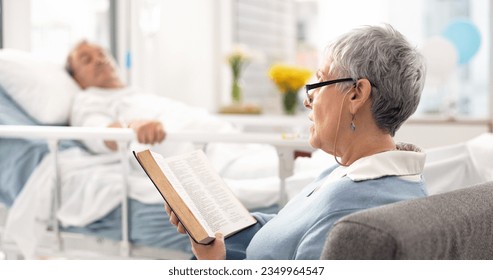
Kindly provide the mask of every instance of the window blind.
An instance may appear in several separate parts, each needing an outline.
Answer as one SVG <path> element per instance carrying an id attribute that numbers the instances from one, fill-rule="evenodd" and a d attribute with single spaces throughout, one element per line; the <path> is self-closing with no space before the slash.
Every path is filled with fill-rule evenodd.
<path id="1" fill-rule="evenodd" d="M 244 99 L 248 102 L 254 102 L 262 104 L 270 104 L 272 100 L 278 98 L 278 93 L 268 75 L 269 66 L 276 62 L 289 62 L 293 60 L 295 51 L 296 41 L 296 23 L 294 13 L 294 4 L 292 0 L 235 0 L 233 7 L 233 36 L 235 43 L 244 45 L 258 55 L 248 66 L 245 70 L 242 76 Z"/>

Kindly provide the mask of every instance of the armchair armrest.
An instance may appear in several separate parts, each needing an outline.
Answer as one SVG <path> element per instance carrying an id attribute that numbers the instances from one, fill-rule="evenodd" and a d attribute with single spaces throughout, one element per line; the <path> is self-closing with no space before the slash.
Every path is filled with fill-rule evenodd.
<path id="1" fill-rule="evenodd" d="M 329 234 L 322 253 L 322 259 L 470 259 L 493 259 L 493 182 L 486 182 L 472 187 L 422 198 L 399 202 L 361 211 L 347 216 L 336 222 Z"/>

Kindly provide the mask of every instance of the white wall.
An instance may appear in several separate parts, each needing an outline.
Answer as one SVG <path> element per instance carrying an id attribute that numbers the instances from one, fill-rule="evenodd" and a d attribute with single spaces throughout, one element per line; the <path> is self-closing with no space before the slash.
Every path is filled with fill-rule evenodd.
<path id="1" fill-rule="evenodd" d="M 423 13 L 421 13 L 424 0 L 418 1 L 408 1 L 374 0 L 370 1 L 354 0 L 336 1 L 318 0 L 319 26 L 318 44 L 319 49 L 323 50 L 327 43 L 333 40 L 338 36 L 352 29 L 363 25 L 367 25 L 389 23 L 398 30 L 405 35 L 410 42 L 417 45 L 423 37 Z M 421 16 L 421 18 L 417 18 L 416 15 Z"/>
<path id="2" fill-rule="evenodd" d="M 329 42 L 335 39 L 340 35 L 352 29 L 362 25 L 377 24 L 384 22 L 388 22 L 389 17 L 388 8 L 388 0 L 374 0 L 370 1 L 352 0 L 336 1 L 318 0 L 319 14 L 319 38 L 317 46 L 321 50 L 323 50 Z M 382 7 L 377 10 L 373 7 Z"/>
<path id="3" fill-rule="evenodd" d="M 30 21 L 31 15 L 30 0 L 3 0 L 3 47 L 29 51 L 30 47 L 31 22 Z"/>
<path id="4" fill-rule="evenodd" d="M 139 27 L 139 11 L 144 1 L 132 1 L 132 47 L 133 59 L 131 84 L 144 89 L 149 92 L 183 101 L 190 105 L 205 107 L 214 112 L 221 97 L 221 83 L 220 73 L 224 60 L 221 54 L 221 49 L 224 44 L 221 38 L 225 28 L 221 29 L 221 15 L 224 11 L 224 1 L 205 0 L 181 0 L 179 1 L 161 1 L 161 22 L 159 31 L 152 35 L 145 35 Z"/>

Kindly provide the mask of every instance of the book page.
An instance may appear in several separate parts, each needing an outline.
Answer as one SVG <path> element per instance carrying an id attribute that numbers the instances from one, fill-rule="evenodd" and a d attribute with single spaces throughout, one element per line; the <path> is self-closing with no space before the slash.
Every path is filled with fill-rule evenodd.
<path id="1" fill-rule="evenodd" d="M 181 180 L 187 175 L 183 172 L 177 177 L 168 164 L 165 158 L 161 155 L 157 153 L 151 152 L 156 162 L 159 166 L 175 190 L 178 194 L 183 200 L 190 210 L 195 216 L 199 222 L 201 224 L 205 226 L 204 228 L 206 229 L 209 236 L 214 236 L 214 232 L 211 232 L 207 222 L 202 216 L 199 209 L 195 205 L 193 201 L 182 184 Z M 194 174 L 190 174 L 189 178 L 193 178 Z M 187 180 L 185 180 L 185 183 L 188 184 Z"/>
<path id="2" fill-rule="evenodd" d="M 253 218 L 247 210 L 232 193 L 217 173 L 211 166 L 206 156 L 200 149 L 188 154 L 164 159 L 166 167 L 162 167 L 165 174 L 169 179 L 173 186 L 182 186 L 181 190 L 176 189 L 183 198 L 189 200 L 193 201 L 194 209 L 190 208 L 199 220 L 204 220 L 212 233 L 219 231 L 226 235 L 230 234 L 240 227 L 244 227 L 255 222 Z M 176 179 L 179 183 L 174 182 Z"/>

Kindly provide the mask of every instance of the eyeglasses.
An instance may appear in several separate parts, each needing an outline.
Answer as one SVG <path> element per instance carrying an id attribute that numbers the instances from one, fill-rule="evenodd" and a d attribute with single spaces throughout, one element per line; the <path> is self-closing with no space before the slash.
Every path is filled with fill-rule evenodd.
<path id="1" fill-rule="evenodd" d="M 350 78 L 344 78 L 340 79 L 332 80 L 311 84 L 307 84 L 305 87 L 306 91 L 306 97 L 308 101 L 308 104 L 311 105 L 313 101 L 313 97 L 311 96 L 309 92 L 310 90 L 325 86 L 338 83 L 345 82 L 355 82 L 354 79 Z"/>

